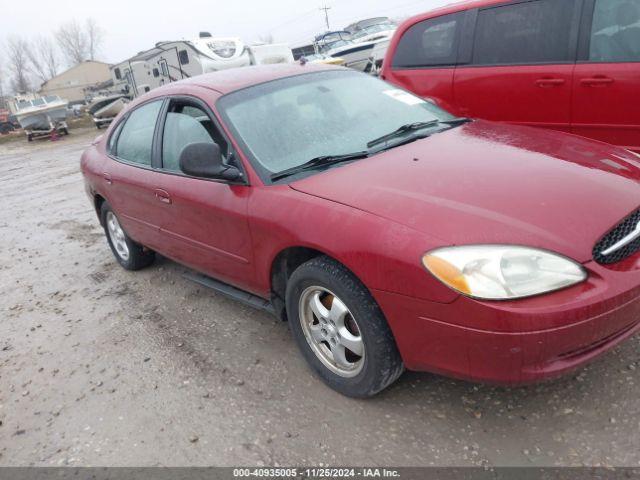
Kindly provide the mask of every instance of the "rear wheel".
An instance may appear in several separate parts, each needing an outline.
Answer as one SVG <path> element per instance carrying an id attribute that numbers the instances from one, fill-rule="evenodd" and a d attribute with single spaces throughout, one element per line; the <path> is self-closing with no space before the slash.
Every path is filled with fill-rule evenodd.
<path id="1" fill-rule="evenodd" d="M 128 270 L 138 270 L 148 266 L 155 260 L 155 253 L 134 242 L 125 232 L 115 214 L 108 203 L 104 202 L 101 207 L 101 219 L 107 238 L 110 247 L 116 259 L 122 267 Z"/>
<path id="2" fill-rule="evenodd" d="M 379 307 L 363 284 L 345 267 L 332 259 L 323 256 L 311 260 L 300 266 L 292 275 L 287 286 L 287 311 L 291 330 L 298 346 L 312 369 L 332 388 L 345 395 L 355 397 L 369 397 L 381 391 L 395 381 L 403 371 L 403 365 L 391 331 Z"/>

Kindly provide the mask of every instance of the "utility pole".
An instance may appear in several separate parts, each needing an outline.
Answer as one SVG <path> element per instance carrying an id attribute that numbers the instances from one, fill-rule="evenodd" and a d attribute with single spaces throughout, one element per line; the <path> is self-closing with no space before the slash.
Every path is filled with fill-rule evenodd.
<path id="1" fill-rule="evenodd" d="M 324 11 L 325 15 L 325 20 L 327 28 L 327 30 L 330 30 L 330 27 L 328 15 L 328 10 L 329 10 L 333 7 L 329 7 L 325 5 L 324 7 L 319 8 L 319 10 Z"/>

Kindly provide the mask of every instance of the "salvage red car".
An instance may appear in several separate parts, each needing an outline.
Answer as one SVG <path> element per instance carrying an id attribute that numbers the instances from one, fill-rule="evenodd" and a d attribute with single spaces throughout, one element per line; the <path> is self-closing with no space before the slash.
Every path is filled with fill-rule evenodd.
<path id="1" fill-rule="evenodd" d="M 304 358 L 325 382 L 343 394 L 362 397 L 376 394 L 397 379 L 405 369 L 436 372 L 475 381 L 517 384 L 545 379 L 576 368 L 634 334 L 640 327 L 640 159 L 630 151 L 562 133 L 456 117 L 412 94 L 370 76 L 342 68 L 307 64 L 251 67 L 208 74 L 157 88 L 133 102 L 83 155 L 81 163 L 87 190 L 117 262 L 132 271 L 150 265 L 156 252 L 198 271 L 197 281 L 286 319 Z"/>
<path id="2" fill-rule="evenodd" d="M 382 75 L 385 79 L 433 101 L 456 115 L 542 127 L 578 134 L 640 152 L 640 9 L 640 0 L 473 0 L 430 11 L 407 20 L 397 30 L 384 59 Z"/>

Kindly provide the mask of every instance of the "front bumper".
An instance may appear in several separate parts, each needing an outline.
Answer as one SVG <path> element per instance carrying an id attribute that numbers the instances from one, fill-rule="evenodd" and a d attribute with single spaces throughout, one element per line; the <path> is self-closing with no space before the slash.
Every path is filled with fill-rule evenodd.
<path id="1" fill-rule="evenodd" d="M 614 273 L 615 281 L 609 282 L 600 274 L 611 275 L 602 267 L 593 264 L 592 274 L 587 282 L 569 289 L 538 297 L 509 302 L 483 302 L 462 296 L 449 304 L 430 302 L 383 291 L 373 291 L 374 296 L 388 319 L 406 367 L 411 370 L 428 371 L 467 380 L 508 385 L 526 384 L 558 376 L 579 367 L 640 331 L 640 279 L 635 278 L 637 273 L 627 273 L 626 278 Z"/>

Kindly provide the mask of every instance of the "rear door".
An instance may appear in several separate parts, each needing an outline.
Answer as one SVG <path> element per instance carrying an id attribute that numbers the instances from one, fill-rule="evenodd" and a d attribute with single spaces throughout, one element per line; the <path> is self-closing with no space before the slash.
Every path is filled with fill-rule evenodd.
<path id="1" fill-rule="evenodd" d="M 394 51 L 390 68 L 385 69 L 384 79 L 403 87 L 424 98 L 435 100 L 438 104 L 447 109 L 453 110 L 453 78 L 459 44 L 465 16 L 464 12 L 428 19 L 411 26 L 403 35 Z"/>
<path id="2" fill-rule="evenodd" d="M 573 121 L 572 131 L 577 134 L 593 138 L 640 152 L 640 2 L 629 0 L 588 0 L 585 5 L 580 42 L 579 57 L 574 76 Z"/>
<path id="3" fill-rule="evenodd" d="M 573 71 L 575 64 L 582 0 L 521 0 L 479 9 L 474 13 L 477 17 L 470 47 L 462 46 L 470 52 L 468 64 L 460 64 L 456 70 L 454 84 L 454 98 L 460 115 L 570 131 L 571 127 L 571 102 Z"/>
<path id="4" fill-rule="evenodd" d="M 105 195 L 114 210 L 127 234 L 140 243 L 156 249 L 158 245 L 159 219 L 161 203 L 155 193 L 155 185 L 160 174 L 152 169 L 153 145 L 158 116 L 163 104 L 163 100 L 154 100 L 134 108 L 121 123 L 117 126 L 109 140 L 109 156 L 114 160 L 106 163 L 103 178 Z"/>

